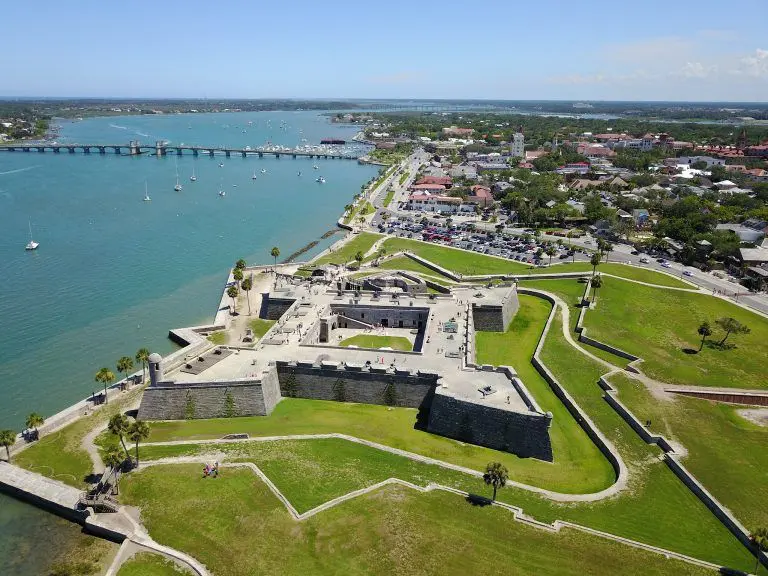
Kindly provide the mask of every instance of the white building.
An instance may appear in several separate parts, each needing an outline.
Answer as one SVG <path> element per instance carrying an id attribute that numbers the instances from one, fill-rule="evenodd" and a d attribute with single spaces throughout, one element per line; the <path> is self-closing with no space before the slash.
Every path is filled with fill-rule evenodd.
<path id="1" fill-rule="evenodd" d="M 454 214 L 462 212 L 474 212 L 475 208 L 474 204 L 468 203 L 463 203 L 461 198 L 429 193 L 424 191 L 414 193 L 409 196 L 407 205 L 409 209 L 417 211 L 432 212 L 450 214 Z"/>
<path id="2" fill-rule="evenodd" d="M 512 157 L 517 157 L 525 160 L 524 141 L 524 137 L 523 133 L 518 132 L 513 134 L 511 145 L 511 150 L 510 152 Z"/>

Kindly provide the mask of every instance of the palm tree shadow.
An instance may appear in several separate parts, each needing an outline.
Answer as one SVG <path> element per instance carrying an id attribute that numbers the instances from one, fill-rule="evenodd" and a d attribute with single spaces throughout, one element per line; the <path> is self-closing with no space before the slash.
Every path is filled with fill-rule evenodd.
<path id="1" fill-rule="evenodd" d="M 473 506 L 483 507 L 492 505 L 492 500 L 489 498 L 483 496 L 469 493 L 466 497 L 465 500 Z"/>

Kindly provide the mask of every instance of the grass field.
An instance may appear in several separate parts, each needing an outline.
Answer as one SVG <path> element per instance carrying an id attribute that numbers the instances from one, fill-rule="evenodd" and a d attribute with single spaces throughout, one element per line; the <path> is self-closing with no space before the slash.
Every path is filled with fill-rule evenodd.
<path id="1" fill-rule="evenodd" d="M 354 346 L 361 348 L 371 348 L 375 349 L 388 348 L 401 351 L 411 351 L 414 347 L 407 337 L 370 335 L 361 334 L 345 339 L 338 344 L 345 347 Z"/>
<path id="2" fill-rule="evenodd" d="M 765 360 L 768 356 L 768 320 L 740 307 L 709 295 L 676 291 L 668 291 L 606 278 L 598 296 L 597 308 L 586 313 L 585 324 L 591 337 L 611 344 L 643 358 L 642 370 L 649 376 L 673 384 L 752 388 L 768 388 L 768 381 L 765 377 Z M 686 354 L 685 349 L 698 350 L 700 338 L 696 331 L 702 321 L 708 320 L 715 331 L 711 339 L 714 343 L 724 334 L 715 325 L 713 320 L 725 316 L 733 317 L 751 328 L 751 334 L 734 336 L 728 339 L 736 347 L 723 350 L 713 345 L 705 346 L 700 354 Z"/>
<path id="3" fill-rule="evenodd" d="M 603 262 L 598 266 L 597 271 L 599 273 L 603 272 L 629 279 L 667 287 L 685 288 L 695 290 L 695 287 L 672 276 L 652 270 L 630 265 L 615 263 L 607 263 Z M 536 268 L 530 271 L 531 274 L 544 274 L 557 272 L 561 273 L 570 272 L 592 272 L 592 266 L 587 262 L 580 262 L 559 264 L 555 265 L 553 260 L 553 266 L 545 268 Z"/>
<path id="4" fill-rule="evenodd" d="M 434 277 L 442 278 L 445 282 L 450 280 L 435 271 L 406 256 L 398 256 L 381 262 L 377 268 L 389 270 L 403 270 Z"/>
<path id="5" fill-rule="evenodd" d="M 356 253 L 359 251 L 365 254 L 382 235 L 364 232 L 354 236 L 339 249 L 324 256 L 312 262 L 313 266 L 319 266 L 325 264 L 344 264 L 353 260 Z"/>
<path id="6" fill-rule="evenodd" d="M 768 525 L 768 509 L 764 504 L 768 499 L 768 479 L 765 474 L 768 469 L 768 429 L 751 422 L 740 415 L 741 408 L 731 405 L 678 396 L 670 401 L 658 400 L 648 392 L 643 384 L 618 373 L 609 379 L 619 393 L 619 399 L 642 421 L 651 420 L 650 430 L 683 444 L 689 454 L 683 462 L 697 478 L 750 529 Z"/>
<path id="7" fill-rule="evenodd" d="M 383 206 L 387 208 L 392 201 L 394 197 L 395 192 L 394 189 L 390 189 L 385 196 L 384 200 L 383 201 Z"/>
<path id="8" fill-rule="evenodd" d="M 191 572 L 182 569 L 173 562 L 158 554 L 144 553 L 138 553 L 122 565 L 116 576 L 178 576 L 191 574 Z"/>
<path id="9" fill-rule="evenodd" d="M 255 340 L 261 338 L 272 326 L 275 322 L 274 320 L 254 319 L 249 322 L 249 328 L 253 331 Z"/>
<path id="10" fill-rule="evenodd" d="M 491 574 L 502 573 L 571 574 L 602 573 L 642 574 L 704 574 L 699 568 L 573 530 L 553 534 L 512 521 L 510 513 L 504 509 L 472 506 L 456 495 L 438 492 L 419 494 L 405 487 L 388 487 L 347 502 L 300 523 L 294 521 L 262 482 L 249 470 L 232 471 L 215 480 L 201 480 L 197 465 L 152 467 L 123 481 L 121 500 L 139 506 L 150 533 L 157 541 L 192 554 L 218 575 L 228 576 L 258 574 Z M 167 506 L 168 493 L 175 494 L 174 506 Z"/>
<path id="11" fill-rule="evenodd" d="M 214 332 L 208 335 L 207 338 L 210 342 L 216 345 L 221 345 L 226 344 L 227 340 L 228 340 L 226 331 L 222 330 L 220 331 Z"/>
<path id="12" fill-rule="evenodd" d="M 106 423 L 113 414 L 125 409 L 128 404 L 137 398 L 138 389 L 134 389 L 117 400 L 113 400 L 107 405 L 63 428 L 50 434 L 43 435 L 40 440 L 13 457 L 12 463 L 21 467 L 61 481 L 77 488 L 83 488 L 87 486 L 85 479 L 92 471 L 91 459 L 81 445 L 84 436 L 95 427 Z"/>
<path id="13" fill-rule="evenodd" d="M 567 477 L 573 473 L 571 466 L 578 461 L 581 475 L 585 473 L 596 481 L 592 484 L 596 490 L 609 486 L 615 479 L 615 474 L 609 463 L 531 364 L 531 359 L 551 309 L 547 301 L 533 296 L 519 295 L 520 308 L 506 332 L 476 332 L 477 364 L 508 365 L 514 367 L 523 382 L 544 411 L 551 411 L 553 415 L 550 435 L 556 467 L 565 466 Z"/>

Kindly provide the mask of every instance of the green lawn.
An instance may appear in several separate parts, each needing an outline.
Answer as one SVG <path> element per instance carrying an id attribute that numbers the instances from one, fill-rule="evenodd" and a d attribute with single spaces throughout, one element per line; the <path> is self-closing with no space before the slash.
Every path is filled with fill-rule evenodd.
<path id="1" fill-rule="evenodd" d="M 457 273 L 465 275 L 473 275 L 513 273 L 524 273 L 531 267 L 515 262 L 463 250 L 415 240 L 400 238 L 389 238 L 382 245 L 389 254 L 402 251 L 408 251 L 427 259 L 436 264 Z"/>
<path id="2" fill-rule="evenodd" d="M 410 351 L 414 348 L 411 342 L 407 337 L 370 335 L 361 334 L 345 339 L 338 344 L 345 347 L 354 346 L 361 348 L 371 348 L 375 349 L 388 348 L 401 351 Z"/>
<path id="3" fill-rule="evenodd" d="M 650 430 L 682 444 L 689 453 L 683 463 L 698 479 L 750 529 L 768 525 L 768 508 L 764 505 L 768 500 L 768 429 L 751 422 L 740 415 L 738 406 L 679 396 L 670 401 L 659 400 L 650 394 L 642 383 L 620 374 L 611 377 L 610 381 L 619 392 L 618 398 L 642 421 L 651 420 Z"/>
<path id="4" fill-rule="evenodd" d="M 255 340 L 260 339 L 272 326 L 275 322 L 274 320 L 254 319 L 249 322 L 249 328 L 253 331 Z"/>
<path id="5" fill-rule="evenodd" d="M 606 278 L 598 296 L 597 308 L 586 313 L 585 322 L 589 336 L 613 345 L 644 358 L 642 370 L 651 377 L 673 384 L 753 388 L 768 388 L 768 381 L 765 377 L 765 360 L 768 356 L 768 320 L 733 304 L 705 294 L 663 290 Z M 722 331 L 714 325 L 714 319 L 726 316 L 730 316 L 750 326 L 751 334 L 734 336 L 728 339 L 736 347 L 729 349 L 720 349 L 714 346 L 705 346 L 700 354 L 687 354 L 684 349 L 698 350 L 700 338 L 696 331 L 702 321 L 708 320 L 714 329 L 713 342 L 722 337 Z"/>
<path id="6" fill-rule="evenodd" d="M 389 270 L 403 270 L 434 277 L 442 278 L 446 282 L 448 279 L 430 268 L 406 256 L 398 256 L 384 261 L 379 264 L 378 268 Z"/>
<path id="7" fill-rule="evenodd" d="M 603 262 L 597 268 L 598 273 L 602 272 L 638 281 L 664 286 L 690 289 L 695 290 L 695 287 L 672 276 L 652 270 L 646 269 L 640 267 L 617 263 L 607 263 Z M 539 274 L 573 272 L 592 272 L 592 267 L 590 263 L 586 262 L 581 262 L 557 264 L 553 262 L 553 266 L 544 268 L 536 268 L 530 271 L 531 274 Z"/>
<path id="8" fill-rule="evenodd" d="M 383 201 L 383 205 L 384 207 L 388 207 L 390 203 L 391 203 L 394 197 L 395 192 L 394 189 L 390 189 L 387 193 Z"/>
<path id="9" fill-rule="evenodd" d="M 420 494 L 408 488 L 391 486 L 352 500 L 298 523 L 266 487 L 250 470 L 226 471 L 219 479 L 201 479 L 198 465 L 157 466 L 126 478 L 122 486 L 122 501 L 140 506 L 143 520 L 155 540 L 193 555 L 219 576 L 262 574 L 512 574 L 585 574 L 589 573 L 654 574 L 705 574 L 701 569 L 567 528 L 555 534 L 513 521 L 510 513 L 504 509 L 472 506 L 457 495 L 440 492 Z M 174 494 L 174 506 L 168 506 L 168 494 Z"/>
<path id="10" fill-rule="evenodd" d="M 87 486 L 85 479 L 92 471 L 91 461 L 87 453 L 81 446 L 82 439 L 94 427 L 105 424 L 113 414 L 126 409 L 129 403 L 135 399 L 140 389 L 135 389 L 120 397 L 117 401 L 113 399 L 106 407 L 91 412 L 89 416 L 81 418 L 69 425 L 51 434 L 43 435 L 41 439 L 28 448 L 14 456 L 12 462 L 21 467 L 61 481 L 78 488 L 83 488 Z"/>
<path id="11" fill-rule="evenodd" d="M 476 332 L 477 360 L 478 364 L 507 365 L 512 366 L 542 409 L 553 413 L 550 435 L 555 463 L 553 467 L 562 468 L 565 477 L 571 477 L 575 474 L 579 477 L 585 475 L 593 480 L 592 485 L 594 491 L 608 487 L 616 480 L 613 468 L 556 396 L 530 362 L 551 309 L 548 301 L 532 296 L 520 295 L 520 309 L 511 323 L 507 332 Z"/>
<path id="12" fill-rule="evenodd" d="M 210 342 L 216 345 L 221 345 L 226 344 L 228 340 L 226 331 L 222 330 L 220 331 L 214 332 L 208 335 L 207 338 Z"/>
<path id="13" fill-rule="evenodd" d="M 188 570 L 183 570 L 172 561 L 158 554 L 146 553 L 138 553 L 122 565 L 116 576 L 179 576 L 183 574 L 192 574 Z"/>
<path id="14" fill-rule="evenodd" d="M 322 257 L 312 262 L 312 266 L 319 266 L 325 264 L 344 264 L 353 260 L 356 253 L 359 251 L 365 254 L 382 235 L 364 232 L 353 236 L 350 240 L 343 244 L 341 248 Z"/>

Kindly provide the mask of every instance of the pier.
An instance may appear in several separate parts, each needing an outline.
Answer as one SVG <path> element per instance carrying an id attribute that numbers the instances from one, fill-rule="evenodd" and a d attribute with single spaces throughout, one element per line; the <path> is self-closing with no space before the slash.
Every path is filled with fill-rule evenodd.
<path id="1" fill-rule="evenodd" d="M 219 147 L 188 145 L 170 145 L 160 141 L 150 145 L 144 145 L 137 141 L 132 141 L 127 144 L 16 144 L 0 146 L 0 151 L 30 153 L 42 153 L 51 152 L 55 154 L 66 153 L 98 154 L 102 155 L 111 154 L 132 156 L 147 155 L 162 157 L 169 155 L 181 156 L 185 155 L 200 156 L 224 156 L 228 158 L 234 155 L 243 157 L 272 155 L 277 158 L 284 156 L 295 158 L 300 157 L 323 159 L 340 159 L 357 160 L 361 155 L 340 152 L 283 148 L 276 149 L 271 147 L 241 148 Z"/>

